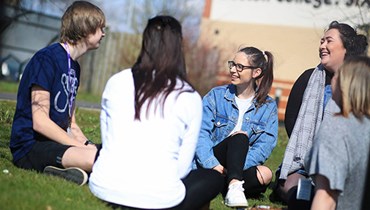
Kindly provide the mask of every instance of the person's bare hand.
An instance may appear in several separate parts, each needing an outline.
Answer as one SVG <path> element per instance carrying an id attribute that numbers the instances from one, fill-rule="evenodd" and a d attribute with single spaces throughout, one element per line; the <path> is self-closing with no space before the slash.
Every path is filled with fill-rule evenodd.
<path id="1" fill-rule="evenodd" d="M 225 168 L 221 165 L 218 165 L 214 167 L 213 170 L 215 170 L 222 174 L 226 174 L 226 172 Z"/>

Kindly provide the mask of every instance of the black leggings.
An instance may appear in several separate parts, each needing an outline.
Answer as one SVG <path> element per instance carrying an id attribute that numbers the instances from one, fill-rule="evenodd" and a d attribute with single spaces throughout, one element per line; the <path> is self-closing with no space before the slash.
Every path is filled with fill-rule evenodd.
<path id="1" fill-rule="evenodd" d="M 268 185 L 262 185 L 259 181 L 257 176 L 258 170 L 256 166 L 251 167 L 245 170 L 243 170 L 249 148 L 249 144 L 248 137 L 244 134 L 235 134 L 237 135 L 230 136 L 225 139 L 220 143 L 213 148 L 214 154 L 218 160 L 227 170 L 227 175 L 225 178 L 224 190 L 222 192 L 224 196 L 227 191 L 228 183 L 233 179 L 244 180 L 243 186 L 245 190 L 245 195 L 248 197 L 253 197 L 258 196 L 266 191 Z"/>
<path id="2" fill-rule="evenodd" d="M 182 180 L 185 186 L 186 190 L 186 194 L 184 200 L 178 205 L 174 207 L 165 210 L 187 210 L 192 209 L 196 210 L 207 204 L 209 202 L 219 194 L 223 188 L 223 176 L 218 172 L 214 170 L 210 169 L 198 169 L 190 172 L 189 175 Z M 113 209 L 119 209 L 138 210 L 138 208 L 129 207 L 112 203 L 109 203 L 109 206 L 113 207 Z"/>

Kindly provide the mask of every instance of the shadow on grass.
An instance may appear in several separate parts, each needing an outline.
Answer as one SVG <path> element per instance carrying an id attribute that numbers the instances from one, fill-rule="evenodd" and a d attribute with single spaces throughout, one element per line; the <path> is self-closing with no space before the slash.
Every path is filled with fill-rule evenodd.
<path id="1" fill-rule="evenodd" d="M 28 171 L 17 168 L 12 164 L 12 157 L 8 146 L 9 146 L 11 128 L 15 107 L 15 102 L 9 101 L 0 101 L 0 180 L 0 200 L 1 206 L 5 206 L 11 209 L 100 209 L 109 209 L 104 203 L 91 194 L 87 185 L 80 187 L 74 184 L 58 178 L 48 176 L 32 171 Z M 100 143 L 99 112 L 79 109 L 76 113 L 76 119 L 84 133 L 95 142 Z M 287 141 L 287 137 L 282 125 L 279 129 L 279 138 L 278 143 L 271 156 L 267 161 L 266 165 L 275 171 L 282 159 Z M 270 200 L 271 190 L 272 185 L 261 197 L 253 199 L 248 199 L 251 209 L 262 209 L 257 206 L 270 206 L 270 210 L 283 209 L 285 207 L 282 203 Z M 223 204 L 223 197 L 220 195 L 211 201 L 210 208 L 214 210 L 230 209 Z"/>

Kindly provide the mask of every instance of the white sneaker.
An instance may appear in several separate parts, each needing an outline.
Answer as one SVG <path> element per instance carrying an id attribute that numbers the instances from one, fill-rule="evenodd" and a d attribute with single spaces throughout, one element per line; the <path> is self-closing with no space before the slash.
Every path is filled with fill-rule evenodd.
<path id="1" fill-rule="evenodd" d="M 225 205 L 229 207 L 248 207 L 248 203 L 244 193 L 244 190 L 243 185 L 244 181 L 237 181 L 229 185 L 227 195 L 226 193 L 225 201 Z"/>

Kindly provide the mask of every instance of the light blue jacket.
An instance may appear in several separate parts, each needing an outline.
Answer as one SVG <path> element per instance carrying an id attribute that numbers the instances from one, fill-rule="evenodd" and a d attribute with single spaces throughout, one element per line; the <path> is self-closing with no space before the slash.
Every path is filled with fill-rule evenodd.
<path id="1" fill-rule="evenodd" d="M 194 168 L 196 168 L 195 161 L 204 168 L 212 168 L 220 164 L 219 162 L 213 153 L 213 148 L 226 138 L 237 124 L 239 113 L 235 100 L 236 86 L 231 84 L 213 88 L 203 99 L 203 115 L 202 124 L 197 145 L 194 164 Z M 249 140 L 249 149 L 244 167 L 244 170 L 250 167 L 263 164 L 270 155 L 277 143 L 278 133 L 278 119 L 276 102 L 272 98 L 268 96 L 266 104 L 265 103 L 257 109 L 255 99 L 251 106 L 244 115 L 242 126 L 242 130 L 248 134 Z"/>

